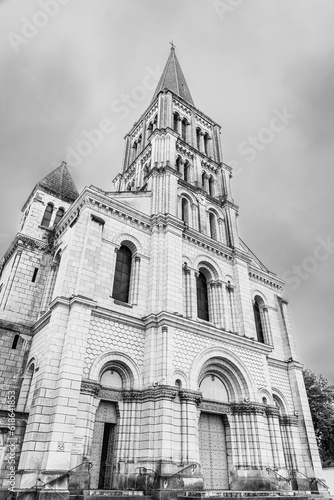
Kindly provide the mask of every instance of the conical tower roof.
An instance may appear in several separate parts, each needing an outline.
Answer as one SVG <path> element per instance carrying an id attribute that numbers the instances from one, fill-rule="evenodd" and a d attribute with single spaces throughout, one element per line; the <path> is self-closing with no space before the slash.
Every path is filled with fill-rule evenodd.
<path id="1" fill-rule="evenodd" d="M 75 201 L 79 194 L 72 177 L 69 171 L 65 162 L 62 162 L 62 164 L 56 168 L 42 179 L 42 180 L 38 182 L 36 186 L 52 194 L 62 200 L 71 203 Z"/>
<path id="2" fill-rule="evenodd" d="M 194 106 L 194 103 L 189 89 L 183 73 L 176 55 L 174 46 L 172 46 L 170 54 L 156 89 L 153 97 L 152 101 L 155 99 L 159 92 L 166 88 L 170 90 L 184 99 Z"/>

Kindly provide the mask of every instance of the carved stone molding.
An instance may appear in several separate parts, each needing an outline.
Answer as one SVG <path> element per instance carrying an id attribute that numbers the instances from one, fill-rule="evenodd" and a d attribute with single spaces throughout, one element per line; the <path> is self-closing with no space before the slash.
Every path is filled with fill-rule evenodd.
<path id="1" fill-rule="evenodd" d="M 275 406 L 266 406 L 265 411 L 268 416 L 272 416 L 276 418 L 280 417 L 279 416 L 279 408 L 278 408 Z"/>
<path id="2" fill-rule="evenodd" d="M 231 410 L 232 414 L 254 414 L 265 415 L 266 410 L 264 406 L 256 403 L 234 403 L 232 404 L 231 405 Z"/>
<path id="3" fill-rule="evenodd" d="M 198 407 L 203 400 L 202 393 L 198 391 L 186 390 L 184 389 L 179 392 L 179 396 L 181 401 L 186 401 L 191 403 L 195 403 Z"/>
<path id="4" fill-rule="evenodd" d="M 231 413 L 231 409 L 229 404 L 216 402 L 202 401 L 200 405 L 200 409 L 203 411 L 207 411 L 222 414 L 229 414 Z"/>
<path id="5" fill-rule="evenodd" d="M 172 386 L 162 386 L 158 385 L 142 390 L 123 390 L 123 401 L 135 401 L 139 402 L 148 401 L 167 400 L 171 400 L 175 399 L 178 391 L 176 387 Z"/>
<path id="6" fill-rule="evenodd" d="M 86 380 L 88 379 L 83 379 L 81 383 L 81 387 L 80 392 L 84 394 L 87 394 L 92 395 L 96 397 L 98 394 L 101 387 L 102 386 L 98 383 L 94 381 Z"/>
<path id="7" fill-rule="evenodd" d="M 298 417 L 297 417 L 293 415 L 280 415 L 279 417 L 279 421 L 281 425 L 288 426 L 298 426 Z"/>

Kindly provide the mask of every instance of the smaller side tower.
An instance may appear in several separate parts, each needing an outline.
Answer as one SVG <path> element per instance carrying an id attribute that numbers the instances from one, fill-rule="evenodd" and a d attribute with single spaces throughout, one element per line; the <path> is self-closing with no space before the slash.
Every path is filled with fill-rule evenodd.
<path id="1" fill-rule="evenodd" d="M 43 297 L 52 274 L 52 264 L 55 257 L 55 252 L 53 245 L 54 229 L 72 203 L 79 195 L 76 187 L 64 161 L 62 164 L 36 184 L 22 209 L 23 213 L 19 229 L 0 265 L 0 412 L 0 427 L 2 431 L 2 439 L 0 443 L 0 456 L 5 463 L 11 431 L 8 426 L 8 408 L 15 399 L 20 389 L 26 362 L 33 335 L 32 327 L 42 312 L 44 302 Z M 16 415 L 15 442 L 17 460 L 24 436 L 25 422 L 28 416 L 22 408 Z M 0 480 L 0 487 L 6 487 L 5 481 L 9 479 L 1 471 Z"/>

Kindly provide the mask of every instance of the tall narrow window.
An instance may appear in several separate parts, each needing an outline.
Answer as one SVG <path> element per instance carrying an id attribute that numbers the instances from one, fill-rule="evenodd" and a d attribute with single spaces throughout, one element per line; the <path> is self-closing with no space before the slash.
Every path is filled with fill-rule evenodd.
<path id="1" fill-rule="evenodd" d="M 173 127 L 174 131 L 178 132 L 178 125 L 179 117 L 178 113 L 174 113 L 173 118 Z"/>
<path id="2" fill-rule="evenodd" d="M 204 172 L 203 171 L 201 180 L 202 182 L 202 188 L 205 189 L 205 187 L 206 173 Z"/>
<path id="3" fill-rule="evenodd" d="M 196 130 L 196 137 L 197 149 L 200 150 L 201 142 L 201 131 L 198 127 Z"/>
<path id="4" fill-rule="evenodd" d="M 138 145 L 136 141 L 133 143 L 132 150 L 132 162 L 137 156 L 137 151 Z"/>
<path id="5" fill-rule="evenodd" d="M 151 133 L 152 135 L 153 129 L 153 124 L 154 123 L 150 122 L 147 128 L 148 133 L 147 136 L 148 137 L 150 137 Z"/>
<path id="6" fill-rule="evenodd" d="M 185 142 L 187 139 L 187 120 L 184 118 L 182 121 L 182 138 Z"/>
<path id="7" fill-rule="evenodd" d="M 131 272 L 132 257 L 132 253 L 128 247 L 122 245 L 117 252 L 114 280 L 112 296 L 115 299 L 123 302 L 128 303 L 129 299 L 130 280 Z"/>
<path id="8" fill-rule="evenodd" d="M 205 276 L 200 270 L 197 280 L 197 312 L 198 318 L 209 321 L 209 313 L 208 300 L 207 281 Z"/>
<path id="9" fill-rule="evenodd" d="M 137 141 L 137 153 L 139 154 L 142 149 L 142 135 L 140 135 Z"/>
<path id="10" fill-rule="evenodd" d="M 17 346 L 20 336 L 19 335 L 15 335 L 14 340 L 13 338 L 12 349 L 14 349 L 15 350 Z"/>
<path id="11" fill-rule="evenodd" d="M 264 331 L 262 323 L 261 313 L 259 305 L 259 302 L 257 297 L 256 296 L 253 305 L 254 316 L 256 329 L 258 340 L 259 342 L 264 343 Z"/>
<path id="12" fill-rule="evenodd" d="M 65 212 L 64 208 L 60 207 L 57 212 L 55 218 L 54 225 L 57 225 L 58 223 L 62 218 Z"/>
<path id="13" fill-rule="evenodd" d="M 182 212 L 182 220 L 187 224 L 189 224 L 189 203 L 187 199 L 183 198 L 182 199 L 182 206 L 181 204 Z"/>
<path id="14" fill-rule="evenodd" d="M 209 219 L 210 233 L 210 237 L 213 239 L 217 239 L 217 223 L 215 214 L 211 212 L 209 212 Z"/>
<path id="15" fill-rule="evenodd" d="M 158 117 L 156 114 L 153 121 L 153 131 L 157 128 L 158 118 Z"/>
<path id="16" fill-rule="evenodd" d="M 209 194 L 210 196 L 214 196 L 214 180 L 212 176 L 210 176 L 209 181 Z"/>
<path id="17" fill-rule="evenodd" d="M 52 203 L 48 203 L 45 210 L 41 224 L 44 227 L 48 228 L 50 224 L 51 219 L 54 207 Z"/>
<path id="18" fill-rule="evenodd" d="M 207 133 L 205 133 L 203 138 L 204 140 L 204 151 L 207 156 L 209 153 L 208 145 L 209 143 L 209 137 Z"/>
<path id="19" fill-rule="evenodd" d="M 182 161 L 180 157 L 178 156 L 176 160 L 176 168 L 177 172 L 180 172 L 181 170 L 181 163 Z"/>
<path id="20" fill-rule="evenodd" d="M 184 180 L 187 182 L 189 182 L 189 164 L 187 160 L 184 165 Z"/>

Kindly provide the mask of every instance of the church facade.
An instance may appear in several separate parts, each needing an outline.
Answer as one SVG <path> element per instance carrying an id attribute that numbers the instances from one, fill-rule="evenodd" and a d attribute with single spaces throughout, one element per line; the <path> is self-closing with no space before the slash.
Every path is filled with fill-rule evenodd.
<path id="1" fill-rule="evenodd" d="M 143 492 L 156 498 L 175 498 L 189 490 L 323 490 L 321 466 L 287 304 L 282 295 L 284 282 L 267 269 L 240 238 L 237 225 L 238 208 L 231 194 L 231 168 L 223 162 L 219 125 L 195 106 L 173 47 L 150 105 L 126 137 L 123 171 L 115 178 L 113 191 L 107 192 L 91 185 L 79 194 L 64 162 L 36 185 L 24 206 L 20 229 L 3 259 L 0 275 L 0 325 L 2 394 L 0 420 L 0 486 L 3 494 L 12 484 L 14 463 L 16 487 L 23 499 L 37 488 L 43 497 L 98 489 Z"/>

